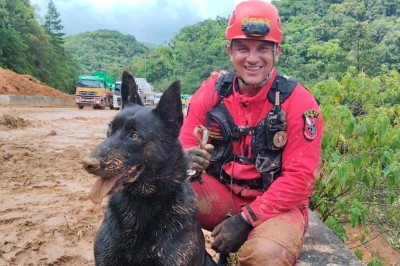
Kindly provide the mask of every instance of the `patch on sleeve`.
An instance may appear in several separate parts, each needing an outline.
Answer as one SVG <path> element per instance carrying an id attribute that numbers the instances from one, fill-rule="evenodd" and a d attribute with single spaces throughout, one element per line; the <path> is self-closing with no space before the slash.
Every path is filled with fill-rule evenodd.
<path id="1" fill-rule="evenodd" d="M 314 140 L 317 136 L 318 134 L 316 125 L 319 114 L 317 111 L 313 110 L 308 110 L 303 114 L 304 122 L 304 130 L 303 128 L 304 137 L 309 141 L 310 141 Z"/>

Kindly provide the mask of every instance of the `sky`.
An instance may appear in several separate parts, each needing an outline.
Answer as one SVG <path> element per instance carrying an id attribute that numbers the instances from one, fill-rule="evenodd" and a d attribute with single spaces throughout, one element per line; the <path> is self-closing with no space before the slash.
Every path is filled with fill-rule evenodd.
<path id="1" fill-rule="evenodd" d="M 65 35 L 70 35 L 102 29 L 115 30 L 123 34 L 129 34 L 135 36 L 136 40 L 142 42 L 148 42 L 158 44 L 166 44 L 178 33 L 181 28 L 198 23 L 207 19 L 214 19 L 218 16 L 223 17 L 228 17 L 234 9 L 235 5 L 244 0 L 53 0 L 57 10 L 60 13 L 61 23 L 64 27 L 62 31 Z M 36 9 L 40 19 L 39 23 L 43 24 L 49 0 L 29 0 Z"/>

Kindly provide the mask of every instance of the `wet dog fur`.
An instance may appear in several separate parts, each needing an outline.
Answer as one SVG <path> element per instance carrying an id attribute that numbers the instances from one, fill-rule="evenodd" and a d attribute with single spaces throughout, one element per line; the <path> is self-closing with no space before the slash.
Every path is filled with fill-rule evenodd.
<path id="1" fill-rule="evenodd" d="M 121 95 L 122 99 L 122 108 L 109 125 L 106 139 L 95 147 L 83 161 L 85 170 L 99 177 L 91 192 L 91 200 L 99 204 L 104 196 L 110 196 L 104 219 L 96 235 L 94 249 L 96 265 L 191 265 L 216 265 L 205 249 L 204 236 L 196 216 L 197 204 L 194 193 L 187 178 L 187 163 L 178 137 L 183 121 L 182 105 L 180 99 L 180 81 L 174 82 L 163 94 L 158 105 L 154 109 L 143 106 L 133 76 L 125 71 L 122 77 Z"/>

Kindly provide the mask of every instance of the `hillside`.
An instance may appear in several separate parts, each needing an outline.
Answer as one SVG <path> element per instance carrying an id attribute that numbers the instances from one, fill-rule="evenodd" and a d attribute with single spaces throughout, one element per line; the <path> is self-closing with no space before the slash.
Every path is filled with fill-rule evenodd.
<path id="1" fill-rule="evenodd" d="M 7 69 L 0 68 L 0 95 L 20 95 L 43 96 L 47 96 L 63 98 L 71 98 L 74 96 L 60 92 L 60 91 L 41 82 L 30 75 L 21 75 Z"/>
<path id="2" fill-rule="evenodd" d="M 133 56 L 146 54 L 145 53 L 150 49 L 143 44 L 136 41 L 135 36 L 123 34 L 117 31 L 105 30 L 99 30 L 91 32 L 87 32 L 75 35 L 68 36 L 64 38 L 64 46 L 66 50 L 72 54 L 79 64 L 81 74 L 89 74 L 95 71 L 112 71 L 114 74 L 123 72 L 121 70 L 127 67 Z"/>

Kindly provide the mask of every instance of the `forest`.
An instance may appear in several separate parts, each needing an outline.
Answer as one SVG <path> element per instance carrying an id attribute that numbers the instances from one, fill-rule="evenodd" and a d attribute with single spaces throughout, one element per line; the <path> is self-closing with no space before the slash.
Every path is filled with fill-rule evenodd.
<path id="1" fill-rule="evenodd" d="M 396 0 L 282 0 L 272 2 L 278 7 L 283 23 L 284 39 L 282 45 L 282 52 L 277 68 L 284 73 L 294 77 L 305 85 L 320 102 L 325 124 L 322 159 L 315 190 L 311 200 L 311 207 L 330 228 L 342 239 L 346 239 L 345 223 L 364 228 L 361 242 L 367 241 L 372 228 L 377 229 L 395 248 L 400 249 L 400 144 L 400 2 Z M 140 42 L 133 36 L 105 29 L 68 36 L 62 33 L 63 26 L 54 2 L 50 0 L 43 25 L 38 24 L 38 16 L 28 0 L 0 0 L 0 66 L 22 74 L 30 74 L 47 84 L 63 92 L 72 93 L 74 79 L 80 74 L 89 74 L 94 71 L 105 71 L 120 75 L 125 68 L 138 77 L 145 77 L 159 91 L 163 91 L 173 80 L 180 79 L 184 93 L 193 94 L 204 79 L 208 78 L 213 71 L 232 68 L 226 52 L 227 41 L 225 35 L 228 17 L 210 19 L 182 28 L 167 44 L 155 45 Z M 380 259 L 378 253 L 373 265 L 379 265 Z M 362 254 L 354 250 L 361 260 Z"/>

